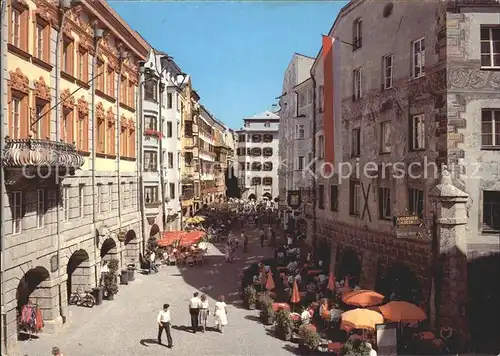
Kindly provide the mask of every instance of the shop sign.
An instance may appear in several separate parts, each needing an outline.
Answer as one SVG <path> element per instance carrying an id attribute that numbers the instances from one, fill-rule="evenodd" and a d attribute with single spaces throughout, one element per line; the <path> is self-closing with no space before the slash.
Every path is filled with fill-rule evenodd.
<path id="1" fill-rule="evenodd" d="M 300 206 L 302 202 L 301 199 L 301 194 L 300 190 L 289 190 L 288 193 L 287 201 L 289 206 L 293 209 L 298 209 Z"/>
<path id="2" fill-rule="evenodd" d="M 420 217 L 417 215 L 402 215 L 398 216 L 394 216 L 393 218 L 393 222 L 394 226 L 398 227 L 405 226 L 418 226 L 422 225 L 422 221 Z"/>

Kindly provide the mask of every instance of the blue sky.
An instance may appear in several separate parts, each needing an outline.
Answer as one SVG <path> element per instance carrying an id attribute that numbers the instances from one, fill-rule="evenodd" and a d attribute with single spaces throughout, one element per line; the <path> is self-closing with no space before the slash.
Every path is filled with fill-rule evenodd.
<path id="1" fill-rule="evenodd" d="M 172 2 L 161 2 L 109 1 L 115 10 L 154 47 L 171 55 L 183 70 L 192 76 L 193 85 L 200 95 L 202 103 L 220 120 L 232 128 L 237 129 L 242 126 L 242 119 L 271 108 L 277 102 L 275 98 L 280 95 L 284 72 L 294 52 L 315 57 L 321 45 L 321 34 L 327 33 L 344 2 L 337 1 L 267 2 L 184 1 Z"/>

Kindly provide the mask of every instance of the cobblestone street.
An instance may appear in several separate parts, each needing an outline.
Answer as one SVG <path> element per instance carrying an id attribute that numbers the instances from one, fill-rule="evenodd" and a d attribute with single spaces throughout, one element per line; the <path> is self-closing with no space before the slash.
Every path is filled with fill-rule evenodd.
<path id="1" fill-rule="evenodd" d="M 240 249 L 236 254 L 237 260 L 231 264 L 226 263 L 222 252 L 224 247 L 211 245 L 203 267 L 162 267 L 157 275 L 136 275 L 136 280 L 127 286 L 120 286 L 120 290 L 114 301 L 104 301 L 103 305 L 89 309 L 81 307 L 71 307 L 71 322 L 56 334 L 52 335 L 42 333 L 38 339 L 22 343 L 23 355 L 40 356 L 49 354 L 52 346 L 58 346 L 66 356 L 158 355 L 163 354 L 186 355 L 291 355 L 290 346 L 272 336 L 266 335 L 266 330 L 258 320 L 258 311 L 248 311 L 242 307 L 238 290 L 239 284 L 239 273 L 242 267 L 254 263 L 271 254 L 271 248 L 260 248 L 256 237 L 258 229 L 251 227 L 253 236 L 249 252 L 243 256 Z M 214 331 L 193 334 L 188 328 L 190 321 L 188 310 L 188 301 L 196 290 L 210 296 L 210 307 L 214 306 L 214 298 L 223 293 L 228 303 L 228 316 L 229 324 L 222 335 Z M 159 308 L 165 303 L 170 303 L 172 317 L 174 348 L 171 350 L 156 343 L 157 327 L 156 318 Z M 214 326 L 213 318 L 209 317 L 209 325 Z"/>

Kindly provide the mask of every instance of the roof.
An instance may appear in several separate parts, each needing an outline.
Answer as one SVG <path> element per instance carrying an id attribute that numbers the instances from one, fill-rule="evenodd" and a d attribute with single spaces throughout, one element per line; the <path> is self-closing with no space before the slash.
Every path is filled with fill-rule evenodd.
<path id="1" fill-rule="evenodd" d="M 278 119 L 279 121 L 279 116 L 272 112 L 268 110 L 267 110 L 263 112 L 252 116 L 253 117 L 246 118 L 243 120 L 251 120 L 268 119 Z"/>
<path id="2" fill-rule="evenodd" d="M 309 77 L 303 81 L 300 83 L 299 83 L 293 87 L 294 91 L 300 90 L 303 87 L 307 86 L 308 83 L 312 81 L 312 77 Z"/>

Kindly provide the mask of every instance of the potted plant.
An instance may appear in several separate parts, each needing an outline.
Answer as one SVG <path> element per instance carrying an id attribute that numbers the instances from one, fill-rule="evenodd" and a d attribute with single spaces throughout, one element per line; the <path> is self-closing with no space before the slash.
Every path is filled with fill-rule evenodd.
<path id="1" fill-rule="evenodd" d="M 274 311 L 272 305 L 272 301 L 270 298 L 267 300 L 263 300 L 261 305 L 260 318 L 261 322 L 265 325 L 272 325 L 274 321 Z"/>
<path id="2" fill-rule="evenodd" d="M 272 300 L 268 292 L 262 292 L 257 294 L 257 307 L 260 311 L 261 310 L 268 304 L 272 304 Z"/>
<path id="3" fill-rule="evenodd" d="M 310 353 L 314 351 L 319 347 L 320 341 L 320 337 L 317 331 L 313 325 L 308 324 L 299 326 L 299 338 L 300 336 L 299 346 L 303 353 Z"/>
<path id="4" fill-rule="evenodd" d="M 293 322 L 289 311 L 285 309 L 279 309 L 275 314 L 275 318 L 276 326 L 275 330 L 277 334 L 277 336 L 282 338 L 283 340 L 287 341 L 291 340 L 293 326 Z"/>
<path id="5" fill-rule="evenodd" d="M 114 300 L 114 295 L 118 293 L 118 285 L 117 274 L 119 263 L 119 261 L 115 259 L 109 261 L 108 266 L 109 272 L 104 275 L 104 281 L 103 281 L 106 297 L 110 300 Z"/>
<path id="6" fill-rule="evenodd" d="M 340 356 L 369 356 L 370 354 L 370 349 L 364 340 L 350 340 L 345 343 L 340 352 Z"/>
<path id="7" fill-rule="evenodd" d="M 244 290 L 244 301 L 246 305 L 249 310 L 254 310 L 256 306 L 256 292 L 255 288 L 251 285 L 248 285 Z"/>

